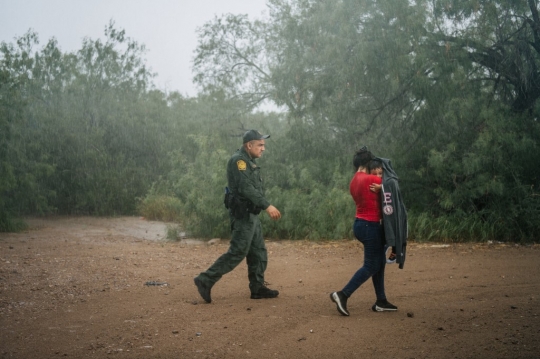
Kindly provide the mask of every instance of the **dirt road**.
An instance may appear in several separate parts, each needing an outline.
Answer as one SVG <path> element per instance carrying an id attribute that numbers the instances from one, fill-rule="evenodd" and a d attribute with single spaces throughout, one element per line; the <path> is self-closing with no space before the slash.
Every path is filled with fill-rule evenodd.
<path id="1" fill-rule="evenodd" d="M 387 266 L 386 283 L 388 299 L 400 308 L 396 313 L 377 313 L 370 311 L 375 298 L 369 281 L 348 300 L 350 318 L 339 315 L 329 297 L 330 292 L 341 289 L 362 262 L 362 245 L 357 241 L 315 242 L 268 241 L 269 264 L 266 276 L 270 286 L 281 292 L 278 299 L 250 300 L 245 263 L 228 274 L 212 290 L 212 304 L 203 303 L 193 283 L 193 277 L 206 268 L 229 247 L 226 239 L 214 244 L 165 241 L 165 224 L 126 217 L 111 219 L 82 217 L 30 220 L 32 230 L 17 234 L 0 234 L 0 358 L 320 358 L 540 358 L 540 246 L 521 246 L 500 244 L 458 245 L 411 244 L 405 269 L 399 270 L 395 264 Z"/>

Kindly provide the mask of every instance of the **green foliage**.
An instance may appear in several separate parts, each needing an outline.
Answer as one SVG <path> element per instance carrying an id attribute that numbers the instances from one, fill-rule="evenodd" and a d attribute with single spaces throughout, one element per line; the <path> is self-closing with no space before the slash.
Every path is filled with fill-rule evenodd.
<path id="1" fill-rule="evenodd" d="M 16 179 L 9 151 L 10 143 L 12 140 L 12 129 L 13 123 L 19 121 L 22 112 L 25 106 L 20 93 L 20 86 L 8 69 L 1 68 L 0 71 L 0 232 L 5 231 L 17 231 L 25 228 L 25 226 L 23 222 L 14 218 L 13 208 L 15 203 L 9 195 L 12 189 L 16 187 Z"/>
<path id="2" fill-rule="evenodd" d="M 302 1 L 270 0 L 270 15 L 265 24 L 257 24 L 258 32 L 244 17 L 233 24 L 216 19 L 212 24 L 214 32 L 201 33 L 202 41 L 196 70 L 214 63 L 221 76 L 200 71 L 198 79 L 202 84 L 220 85 L 231 94 L 242 93 L 247 87 L 238 82 L 225 82 L 223 75 L 242 77 L 245 73 L 259 74 L 258 83 L 264 82 L 266 91 L 276 103 L 287 107 L 290 128 L 279 148 L 276 161 L 267 166 L 280 174 L 274 175 L 276 187 L 270 190 L 292 219 L 270 224 L 280 236 L 317 237 L 319 232 L 306 224 L 314 214 L 312 203 L 322 204 L 321 193 L 330 193 L 333 185 L 328 176 L 334 164 L 340 173 L 346 173 L 348 159 L 356 147 L 366 143 L 378 155 L 392 158 L 401 179 L 401 186 L 408 207 L 421 218 L 430 218 L 447 232 L 441 238 L 468 238 L 462 225 L 468 225 L 479 239 L 534 240 L 539 226 L 538 166 L 539 150 L 538 116 L 540 27 L 537 2 L 484 2 L 383 0 L 379 1 Z M 255 46 L 266 53 L 267 62 L 245 61 Z M 285 157 L 294 152 L 297 162 Z M 303 180 L 307 180 L 307 192 L 303 187 Z"/>
<path id="3" fill-rule="evenodd" d="M 183 224 L 188 232 L 204 237 L 225 237 L 228 233 L 228 226 L 226 222 L 227 214 L 223 209 L 223 195 L 226 184 L 225 164 L 228 158 L 227 153 L 223 150 L 215 147 L 211 137 L 201 135 L 192 138 L 193 144 L 198 149 L 196 157 L 184 166 L 185 170 L 182 175 L 174 178 L 172 182 L 172 187 L 176 196 L 182 199 L 184 203 L 184 215 Z M 183 162 L 179 155 L 176 161 Z M 175 160 L 172 167 L 176 167 Z M 182 167 L 180 162 L 178 168 Z"/>
<path id="4" fill-rule="evenodd" d="M 264 51 L 265 41 L 264 42 L 265 27 L 264 23 L 258 22 L 251 23 L 245 15 L 236 15 L 228 14 L 221 18 L 216 18 L 206 24 L 198 30 L 200 40 L 196 51 L 196 55 L 194 60 L 195 82 L 208 91 L 226 92 L 229 96 L 242 98 L 250 110 L 263 101 L 272 97 L 271 89 L 268 85 L 270 71 Z M 243 88 L 242 92 L 237 90 Z"/>
<path id="5" fill-rule="evenodd" d="M 478 215 L 457 214 L 436 216 L 430 215 L 428 212 L 418 213 L 409 213 L 409 238 L 419 242 L 427 242 L 432 241 L 453 243 L 457 242 L 484 241 L 496 239 L 507 240 L 519 240 L 522 238 L 509 238 L 505 236 L 511 231 L 505 230 L 504 223 L 498 222 L 487 222 Z"/>
<path id="6" fill-rule="evenodd" d="M 280 174 L 286 177 L 279 182 L 286 183 L 286 189 L 278 183 L 267 190 L 267 196 L 282 213 L 282 219 L 276 222 L 270 220 L 268 216 L 262 215 L 262 220 L 267 236 L 276 238 L 307 239 L 317 240 L 322 239 L 335 239 L 352 238 L 352 220 L 354 219 L 355 205 L 349 194 L 348 186 L 350 179 L 350 173 L 341 173 L 340 167 L 334 164 L 334 172 L 331 168 L 327 173 L 329 180 L 320 180 L 320 169 L 315 166 L 295 168 L 291 167 Z"/>
<path id="7" fill-rule="evenodd" d="M 155 195 L 149 194 L 142 200 L 138 207 L 138 213 L 147 219 L 152 220 L 159 220 L 169 222 L 181 222 L 183 211 L 183 203 L 176 197 L 161 195 Z"/>
<path id="8" fill-rule="evenodd" d="M 167 225 L 167 230 L 166 239 L 170 240 L 171 241 L 176 241 L 180 239 L 180 229 L 178 225 Z"/>
<path id="9" fill-rule="evenodd" d="M 4 212 L 0 214 L 0 232 L 19 232 L 24 230 L 28 228 L 28 226 L 22 219 L 14 217 L 9 213 Z"/>
<path id="10" fill-rule="evenodd" d="M 162 167 L 160 159 L 166 156 L 165 148 L 157 145 L 168 129 L 159 126 L 163 119 L 151 109 L 152 103 L 157 102 L 166 110 L 165 100 L 147 91 L 151 77 L 141 57 L 144 49 L 110 24 L 106 30 L 107 42 L 84 39 L 82 50 L 72 54 L 62 54 L 55 40 L 50 40 L 41 50 L 33 50 L 38 43 L 37 34 L 29 33 L 19 39 L 16 45 L 3 43 L 0 49 L 0 71 L 10 75 L 8 80 L 2 79 L 2 87 L 10 85 L 17 90 L 17 98 L 9 100 L 7 107 L 18 114 L 10 123 L 9 139 L 2 139 L 3 146 L 7 141 L 7 173 L 11 175 L 10 186 L 4 190 L 10 200 L 9 211 L 15 215 L 55 212 L 60 213 L 89 213 L 102 215 L 135 212 L 136 198 L 144 195 Z"/>
<path id="11" fill-rule="evenodd" d="M 203 91 L 194 99 L 153 89 L 152 76 L 144 62 L 144 48 L 111 24 L 105 29 L 106 41 L 85 39 L 79 52 L 63 53 L 54 39 L 37 51 L 38 35 L 30 32 L 12 44 L 0 44 L 0 230 L 13 230 L 17 215 L 46 213 L 132 214 L 138 211 L 148 218 L 177 222 L 191 235 L 202 237 L 229 237 L 229 217 L 222 203 L 226 163 L 246 130 L 254 128 L 271 135 L 264 155 L 260 160 L 268 199 L 282 212 L 282 220 L 275 222 L 261 214 L 267 237 L 303 239 L 351 238 L 354 204 L 348 192 L 354 149 L 367 144 L 375 154 L 392 159 L 410 216 L 411 238 L 418 240 L 462 241 L 475 240 L 537 241 L 540 228 L 540 104 L 540 19 L 536 2 L 425 0 L 342 0 L 269 0 L 269 18 L 251 23 L 246 16 L 227 15 L 202 26 L 194 63 L 195 79 Z M 258 103 L 269 100 L 288 110 L 283 115 L 252 112 Z"/>
<path id="12" fill-rule="evenodd" d="M 355 206 L 347 191 L 340 189 L 333 189 L 328 192 L 315 189 L 307 193 L 291 190 L 281 191 L 277 188 L 272 188 L 267 194 L 281 211 L 283 216 L 281 220 L 277 222 L 271 221 L 268 216 L 262 215 L 262 221 L 267 237 L 297 239 L 308 239 L 315 240 L 352 238 L 352 225 L 354 217 Z"/>

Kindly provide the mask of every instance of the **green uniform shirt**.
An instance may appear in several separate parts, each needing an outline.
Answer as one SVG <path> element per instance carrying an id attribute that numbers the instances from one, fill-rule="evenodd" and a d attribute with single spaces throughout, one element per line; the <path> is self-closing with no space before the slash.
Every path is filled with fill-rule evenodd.
<path id="1" fill-rule="evenodd" d="M 260 167 L 257 166 L 254 159 L 251 158 L 243 146 L 233 154 L 227 165 L 227 174 L 228 186 L 232 193 L 240 198 L 249 200 L 258 207 L 266 210 L 270 204 L 264 196 L 263 184 L 261 175 L 260 174 Z"/>

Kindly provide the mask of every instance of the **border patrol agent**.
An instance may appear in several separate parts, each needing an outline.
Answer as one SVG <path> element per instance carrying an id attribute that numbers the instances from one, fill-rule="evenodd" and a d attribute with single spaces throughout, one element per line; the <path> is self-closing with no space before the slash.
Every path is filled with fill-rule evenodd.
<path id="1" fill-rule="evenodd" d="M 228 187 L 226 188 L 225 205 L 229 210 L 231 224 L 232 236 L 228 251 L 219 257 L 211 267 L 193 279 L 200 295 L 207 303 L 211 303 L 211 288 L 225 274 L 231 271 L 246 258 L 248 269 L 249 286 L 251 294 L 251 299 L 274 298 L 278 296 L 279 292 L 265 287 L 264 275 L 267 265 L 267 251 L 265 247 L 260 220 L 257 215 L 264 209 L 273 220 L 281 219 L 281 213 L 264 197 L 262 179 L 260 173 L 260 169 L 255 162 L 255 158 L 260 158 L 265 149 L 265 139 L 269 138 L 269 135 L 263 135 L 255 130 L 248 130 L 243 137 L 243 146 L 234 153 L 227 164 L 227 173 Z"/>

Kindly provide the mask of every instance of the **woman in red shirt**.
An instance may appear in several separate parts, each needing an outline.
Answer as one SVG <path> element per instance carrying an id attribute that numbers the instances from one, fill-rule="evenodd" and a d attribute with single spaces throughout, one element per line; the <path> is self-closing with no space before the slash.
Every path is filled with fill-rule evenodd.
<path id="1" fill-rule="evenodd" d="M 376 302 L 371 309 L 375 311 L 396 311 L 397 307 L 388 302 L 385 294 L 384 283 L 384 274 L 386 262 L 384 247 L 384 239 L 381 222 L 382 218 L 380 197 L 376 191 L 381 183 L 381 178 L 367 173 L 367 166 L 373 158 L 372 154 L 364 147 L 355 154 L 353 163 L 357 171 L 350 184 L 350 192 L 356 204 L 356 216 L 353 228 L 355 236 L 364 246 L 364 264 L 352 277 L 342 290 L 331 293 L 330 298 L 336 303 L 338 312 L 346 317 L 350 315 L 347 309 L 347 300 L 364 282 L 371 278 L 375 289 Z"/>

